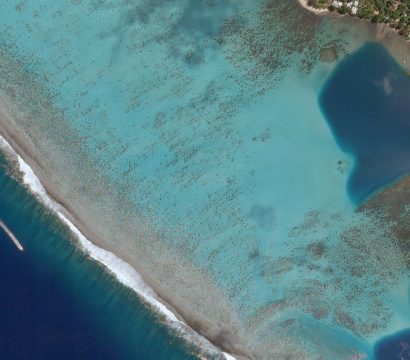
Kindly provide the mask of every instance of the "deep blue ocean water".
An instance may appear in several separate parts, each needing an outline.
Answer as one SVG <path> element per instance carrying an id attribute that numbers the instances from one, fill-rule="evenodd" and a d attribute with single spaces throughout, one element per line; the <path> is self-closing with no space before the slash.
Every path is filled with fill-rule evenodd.
<path id="1" fill-rule="evenodd" d="M 120 285 L 97 264 L 86 258 L 69 240 L 69 233 L 47 210 L 1 167 L 0 172 L 0 217 L 23 244 L 25 251 L 20 253 L 4 232 L 0 229 L 0 359 L 14 360 L 21 359 L 41 360 L 106 359 L 126 360 L 137 359 L 197 359 L 192 353 L 193 349 L 172 334 L 145 306 L 140 303 L 132 291 Z"/>
<path id="2" fill-rule="evenodd" d="M 361 201 L 373 191 L 407 172 L 410 168 L 410 78 L 401 67 L 382 45 L 377 43 L 368 43 L 341 61 L 325 85 L 320 97 L 320 106 L 329 124 L 340 147 L 355 158 L 355 167 L 351 174 L 348 184 L 348 191 L 353 200 L 357 203 Z"/>
<path id="3" fill-rule="evenodd" d="M 392 335 L 384 337 L 376 343 L 375 348 L 375 360 L 410 360 L 410 329 L 406 329 Z"/>

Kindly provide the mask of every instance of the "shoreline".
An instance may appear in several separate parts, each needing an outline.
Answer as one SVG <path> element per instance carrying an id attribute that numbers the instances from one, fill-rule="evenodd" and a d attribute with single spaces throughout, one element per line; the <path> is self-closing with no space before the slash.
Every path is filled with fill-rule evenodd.
<path id="1" fill-rule="evenodd" d="M 166 318 L 165 324 L 174 330 L 185 341 L 193 343 L 199 349 L 203 349 L 204 353 L 197 354 L 201 360 L 203 355 L 221 356 L 227 360 L 244 359 L 248 357 L 230 353 L 219 344 L 214 344 L 187 322 L 176 308 L 166 300 L 159 296 L 157 292 L 146 279 L 145 273 L 133 265 L 125 254 L 120 254 L 100 241 L 97 235 L 82 222 L 75 215 L 62 198 L 58 196 L 58 192 L 54 185 L 46 181 L 41 164 L 36 161 L 35 157 L 31 156 L 29 151 L 22 142 L 17 141 L 18 135 L 6 119 L 7 117 L 0 109 L 0 148 L 16 162 L 16 166 L 22 175 L 20 179 L 22 186 L 26 187 L 40 202 L 56 215 L 68 228 L 77 242 L 77 246 L 89 257 L 103 266 L 105 270 L 112 274 L 121 284 L 133 290 L 140 301 L 144 303 L 148 310 L 154 312 L 157 316 Z"/>

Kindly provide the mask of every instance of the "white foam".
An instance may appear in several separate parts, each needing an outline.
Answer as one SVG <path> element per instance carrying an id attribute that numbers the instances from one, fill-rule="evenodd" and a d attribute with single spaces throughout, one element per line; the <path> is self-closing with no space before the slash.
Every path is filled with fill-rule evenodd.
<path id="1" fill-rule="evenodd" d="M 231 355 L 227 353 L 224 352 L 222 353 L 226 359 L 227 360 L 236 360 L 236 358 Z"/>
<path id="2" fill-rule="evenodd" d="M 154 291 L 144 283 L 140 275 L 127 263 L 112 253 L 97 246 L 87 239 L 73 224 L 65 215 L 60 212 L 57 213 L 60 218 L 70 229 L 77 238 L 82 249 L 89 254 L 92 258 L 105 265 L 108 270 L 115 275 L 118 281 L 135 291 L 152 305 L 161 313 L 166 316 L 168 320 L 183 324 L 165 305 L 156 300 Z"/>
<path id="3" fill-rule="evenodd" d="M 47 193 L 44 187 L 31 168 L 2 136 L 0 136 L 0 148 L 17 159 L 20 171 L 23 175 L 23 183 L 40 201 L 57 214 L 60 219 L 66 224 L 77 239 L 81 250 L 100 263 L 105 266 L 108 271 L 114 275 L 119 282 L 133 290 L 156 310 L 165 317 L 170 325 L 188 339 L 197 343 L 209 350 L 217 353 L 217 349 L 205 338 L 198 334 L 194 337 L 186 331 L 190 328 L 182 321 L 177 318 L 175 314 L 159 301 L 155 291 L 145 283 L 139 273 L 131 266 L 126 262 L 111 252 L 97 246 L 85 237 L 75 225 L 64 215 L 64 211 L 61 205 L 52 199 Z M 221 352 L 227 360 L 235 360 L 234 357 L 224 352 Z"/>

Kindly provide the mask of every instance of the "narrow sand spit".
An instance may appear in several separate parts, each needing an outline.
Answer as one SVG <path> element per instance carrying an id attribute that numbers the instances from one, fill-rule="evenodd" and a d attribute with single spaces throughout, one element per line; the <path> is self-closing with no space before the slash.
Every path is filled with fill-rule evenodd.
<path id="1" fill-rule="evenodd" d="M 316 14 L 322 14 L 327 13 L 330 11 L 327 9 L 318 9 L 308 5 L 308 0 L 298 0 L 299 4 L 306 9 Z"/>

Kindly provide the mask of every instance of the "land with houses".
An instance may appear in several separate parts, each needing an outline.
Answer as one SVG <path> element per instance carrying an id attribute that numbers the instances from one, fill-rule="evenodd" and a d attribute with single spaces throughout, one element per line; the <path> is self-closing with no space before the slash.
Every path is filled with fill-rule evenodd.
<path id="1" fill-rule="evenodd" d="M 327 10 L 332 12 L 336 12 L 340 14 L 349 14 L 356 17 L 377 23 L 385 23 L 395 30 L 401 35 L 409 40 L 410 40 L 410 0 L 307 0 L 306 3 L 309 7 L 319 10 Z"/>

